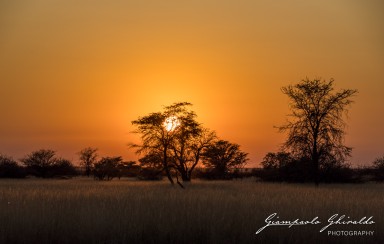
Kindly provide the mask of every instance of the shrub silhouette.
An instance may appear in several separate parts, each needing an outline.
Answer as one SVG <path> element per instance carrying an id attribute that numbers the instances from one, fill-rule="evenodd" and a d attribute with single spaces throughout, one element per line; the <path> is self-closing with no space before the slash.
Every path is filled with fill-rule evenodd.
<path id="1" fill-rule="evenodd" d="M 58 158 L 52 166 L 51 165 L 50 174 L 53 176 L 72 176 L 77 175 L 77 172 L 75 168 L 71 162 L 70 160 L 60 158 L 59 160 Z"/>
<path id="2" fill-rule="evenodd" d="M 306 157 L 295 157 L 291 154 L 286 152 L 281 152 L 273 153 L 269 152 L 264 158 L 262 162 L 263 169 L 260 176 L 263 180 L 270 181 L 300 182 L 308 182 L 313 181 L 312 175 L 307 172 L 311 172 L 313 166 L 310 158 Z M 358 180 L 353 171 L 348 164 L 335 161 L 323 161 L 319 170 L 319 181 L 324 182 L 357 182 Z"/>
<path id="3" fill-rule="evenodd" d="M 122 161 L 122 157 L 118 156 L 120 157 L 104 157 L 94 164 L 93 175 L 94 173 L 94 178 L 98 180 L 111 180 L 116 177 L 118 176 L 119 171 L 118 166 Z"/>
<path id="4" fill-rule="evenodd" d="M 139 174 L 141 167 L 138 165 L 137 165 L 135 161 L 130 161 L 126 162 L 122 162 L 118 163 L 117 167 L 118 171 L 117 176 L 120 180 L 121 177 L 137 177 Z"/>
<path id="5" fill-rule="evenodd" d="M 4 155 L 0 155 L 0 178 L 23 178 L 27 175 L 26 174 L 25 168 L 17 164 L 17 162 L 10 157 Z"/>
<path id="6" fill-rule="evenodd" d="M 205 177 L 209 179 L 228 179 L 232 178 L 233 174 L 236 170 L 244 167 L 248 160 L 247 156 L 248 154 L 240 150 L 240 145 L 223 140 L 218 140 L 208 145 L 202 155 L 204 160 L 203 165 L 207 167 Z"/>
<path id="7" fill-rule="evenodd" d="M 375 179 L 378 181 L 384 181 L 384 156 L 381 157 L 376 159 L 375 160 L 373 163 L 373 168 L 375 173 Z"/>
<path id="8" fill-rule="evenodd" d="M 27 174 L 33 175 L 37 177 L 48 178 L 59 176 L 71 176 L 76 175 L 76 170 L 72 163 L 68 160 L 60 158 L 55 158 L 55 151 L 47 149 L 41 149 L 31 153 L 21 160 L 24 164 L 26 166 Z"/>
<path id="9" fill-rule="evenodd" d="M 162 156 L 160 152 L 152 151 L 151 152 L 147 154 L 143 157 L 139 159 L 140 165 L 140 171 L 138 177 L 141 180 L 161 180 L 162 178 L 163 167 Z M 170 162 L 172 158 L 170 158 L 169 160 Z"/>

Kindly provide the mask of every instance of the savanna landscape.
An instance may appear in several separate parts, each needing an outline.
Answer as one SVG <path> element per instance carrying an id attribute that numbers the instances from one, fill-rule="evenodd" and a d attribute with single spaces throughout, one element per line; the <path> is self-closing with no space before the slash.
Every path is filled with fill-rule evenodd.
<path id="1" fill-rule="evenodd" d="M 196 0 L 190 1 L 126 0 L 100 1 L 70 0 L 0 1 L 0 244 L 59 244 L 210 243 L 214 244 L 271 243 L 384 243 L 384 108 L 383 104 L 384 76 L 384 2 L 375 0 L 283 1 L 249 0 Z"/>

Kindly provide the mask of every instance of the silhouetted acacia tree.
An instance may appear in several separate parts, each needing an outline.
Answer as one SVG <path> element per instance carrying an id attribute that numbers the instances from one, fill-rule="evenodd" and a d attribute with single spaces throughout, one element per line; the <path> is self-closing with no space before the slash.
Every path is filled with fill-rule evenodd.
<path id="1" fill-rule="evenodd" d="M 55 151 L 47 149 L 41 149 L 31 153 L 21 160 L 25 165 L 27 167 L 27 171 L 33 175 L 34 175 L 38 177 L 49 177 L 48 173 L 52 166 L 55 162 L 56 158 L 55 157 Z"/>
<path id="2" fill-rule="evenodd" d="M 119 157 L 104 157 L 94 164 L 93 175 L 94 173 L 94 178 L 98 180 L 111 180 L 115 177 L 118 176 L 119 170 L 118 166 L 123 162 L 122 157 L 118 156 Z"/>
<path id="3" fill-rule="evenodd" d="M 91 171 L 92 173 L 93 166 L 97 159 L 97 153 L 96 153 L 98 149 L 96 148 L 95 148 L 88 147 L 83 149 L 78 153 L 80 157 L 80 163 L 85 169 L 85 173 L 89 178 Z"/>
<path id="4" fill-rule="evenodd" d="M 207 168 L 212 169 L 212 174 L 213 172 L 215 178 L 225 178 L 228 174 L 230 170 L 235 169 L 243 168 L 248 160 L 247 155 L 249 154 L 240 150 L 240 146 L 237 144 L 231 143 L 228 141 L 223 140 L 219 140 L 207 146 L 207 147 L 203 154 L 204 159 L 203 163 Z"/>
<path id="5" fill-rule="evenodd" d="M 22 178 L 26 176 L 25 171 L 25 169 L 19 165 L 17 163 L 13 158 L 3 155 L 0 154 L 0 178 Z"/>
<path id="6" fill-rule="evenodd" d="M 47 149 L 41 149 L 31 153 L 21 160 L 25 165 L 27 169 L 27 172 L 38 177 L 42 177 L 44 178 L 62 175 L 73 175 L 77 172 L 74 167 L 70 161 L 65 159 L 55 157 L 55 151 Z"/>
<path id="7" fill-rule="evenodd" d="M 150 114 L 132 122 L 138 129 L 133 132 L 141 134 L 142 145 L 132 144 L 131 147 L 136 148 L 138 154 L 149 155 L 143 158 L 139 162 L 148 164 L 150 160 L 155 160 L 157 165 L 161 161 L 162 170 L 164 170 L 170 182 L 174 184 L 172 176 L 172 172 L 174 172 L 178 184 L 183 187 L 177 178 L 180 174 L 183 181 L 190 181 L 192 172 L 200 160 L 201 152 L 215 136 L 215 134 L 202 127 L 196 120 L 196 113 L 187 108 L 193 104 L 186 102 L 176 103 L 169 106 L 164 107 L 164 111 Z"/>
<path id="8" fill-rule="evenodd" d="M 325 162 L 343 162 L 346 157 L 350 156 L 351 148 L 344 145 L 345 123 L 342 116 L 347 112 L 347 108 L 352 102 L 351 97 L 357 93 L 357 90 L 344 89 L 334 93 L 333 78 L 329 81 L 323 81 L 319 79 L 310 80 L 306 79 L 295 85 L 291 85 L 282 88 L 282 92 L 288 96 L 290 100 L 290 108 L 292 113 L 289 115 L 292 119 L 278 129 L 282 132 L 288 132 L 288 137 L 284 145 L 284 149 L 291 150 L 292 154 L 299 155 L 299 158 L 309 157 L 313 166 L 313 177 L 317 186 L 319 182 L 319 173 L 320 165 Z"/>

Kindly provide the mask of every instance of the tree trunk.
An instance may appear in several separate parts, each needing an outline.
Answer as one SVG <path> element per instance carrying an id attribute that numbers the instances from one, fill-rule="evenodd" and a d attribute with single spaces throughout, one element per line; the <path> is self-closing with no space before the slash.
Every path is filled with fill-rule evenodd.
<path id="1" fill-rule="evenodd" d="M 174 185 L 174 182 L 172 176 L 171 176 L 169 168 L 166 166 L 165 165 L 165 169 L 167 177 L 171 184 Z"/>
<path id="2" fill-rule="evenodd" d="M 176 172 L 176 176 L 177 184 L 183 189 L 185 189 L 183 185 L 179 180 L 178 176 L 178 172 Z"/>
<path id="3" fill-rule="evenodd" d="M 190 180 L 190 178 L 188 174 L 188 170 L 186 169 L 184 161 L 180 161 L 180 167 L 177 168 L 177 169 L 179 172 L 181 176 L 182 181 L 185 182 L 189 182 Z"/>
<path id="4" fill-rule="evenodd" d="M 319 184 L 319 156 L 317 150 L 317 145 L 316 141 L 315 141 L 313 149 L 312 156 L 313 172 L 314 182 L 316 186 L 317 188 Z"/>
<path id="5" fill-rule="evenodd" d="M 320 186 L 319 185 L 319 158 L 317 154 L 316 154 L 314 158 L 313 158 L 314 174 L 314 179 L 316 187 Z"/>
<path id="6" fill-rule="evenodd" d="M 312 155 L 312 159 L 314 175 L 314 181 L 317 188 L 319 184 L 319 155 L 317 147 L 317 142 L 318 136 L 319 126 L 318 124 L 314 132 L 314 139 Z"/>
<path id="7" fill-rule="evenodd" d="M 181 172 L 181 177 L 183 182 L 190 182 L 191 180 L 190 176 L 186 173 L 188 172 L 183 172 L 182 174 Z"/>
<path id="8" fill-rule="evenodd" d="M 163 153 L 163 165 L 168 179 L 173 186 L 174 184 L 174 182 L 169 169 L 167 159 L 167 147 L 165 147 Z"/>

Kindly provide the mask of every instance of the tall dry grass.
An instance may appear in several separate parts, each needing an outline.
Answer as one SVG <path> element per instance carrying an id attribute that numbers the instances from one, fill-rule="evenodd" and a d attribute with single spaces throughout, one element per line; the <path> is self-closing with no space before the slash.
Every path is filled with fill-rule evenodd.
<path id="1" fill-rule="evenodd" d="M 0 180 L 0 243 L 325 243 L 384 243 L 384 216 L 383 212 L 384 200 L 384 186 L 380 184 L 341 185 L 322 185 L 318 188 L 310 185 L 258 183 L 249 181 L 196 181 L 187 186 L 185 190 L 170 186 L 168 182 L 143 182 L 124 180 L 115 180 L 111 182 L 101 182 L 83 178 L 68 180 L 41 180 L 37 179 L 19 180 Z M 258 235 L 254 233 L 264 225 L 265 218 L 273 212 L 277 212 L 282 220 L 299 219 L 308 220 L 318 216 L 324 223 L 332 215 L 336 213 L 358 218 L 365 216 L 373 216 L 376 224 L 368 226 L 331 226 L 328 230 L 374 230 L 376 235 L 361 237 L 331 237 L 319 231 L 324 224 L 314 226 L 268 227 Z"/>

